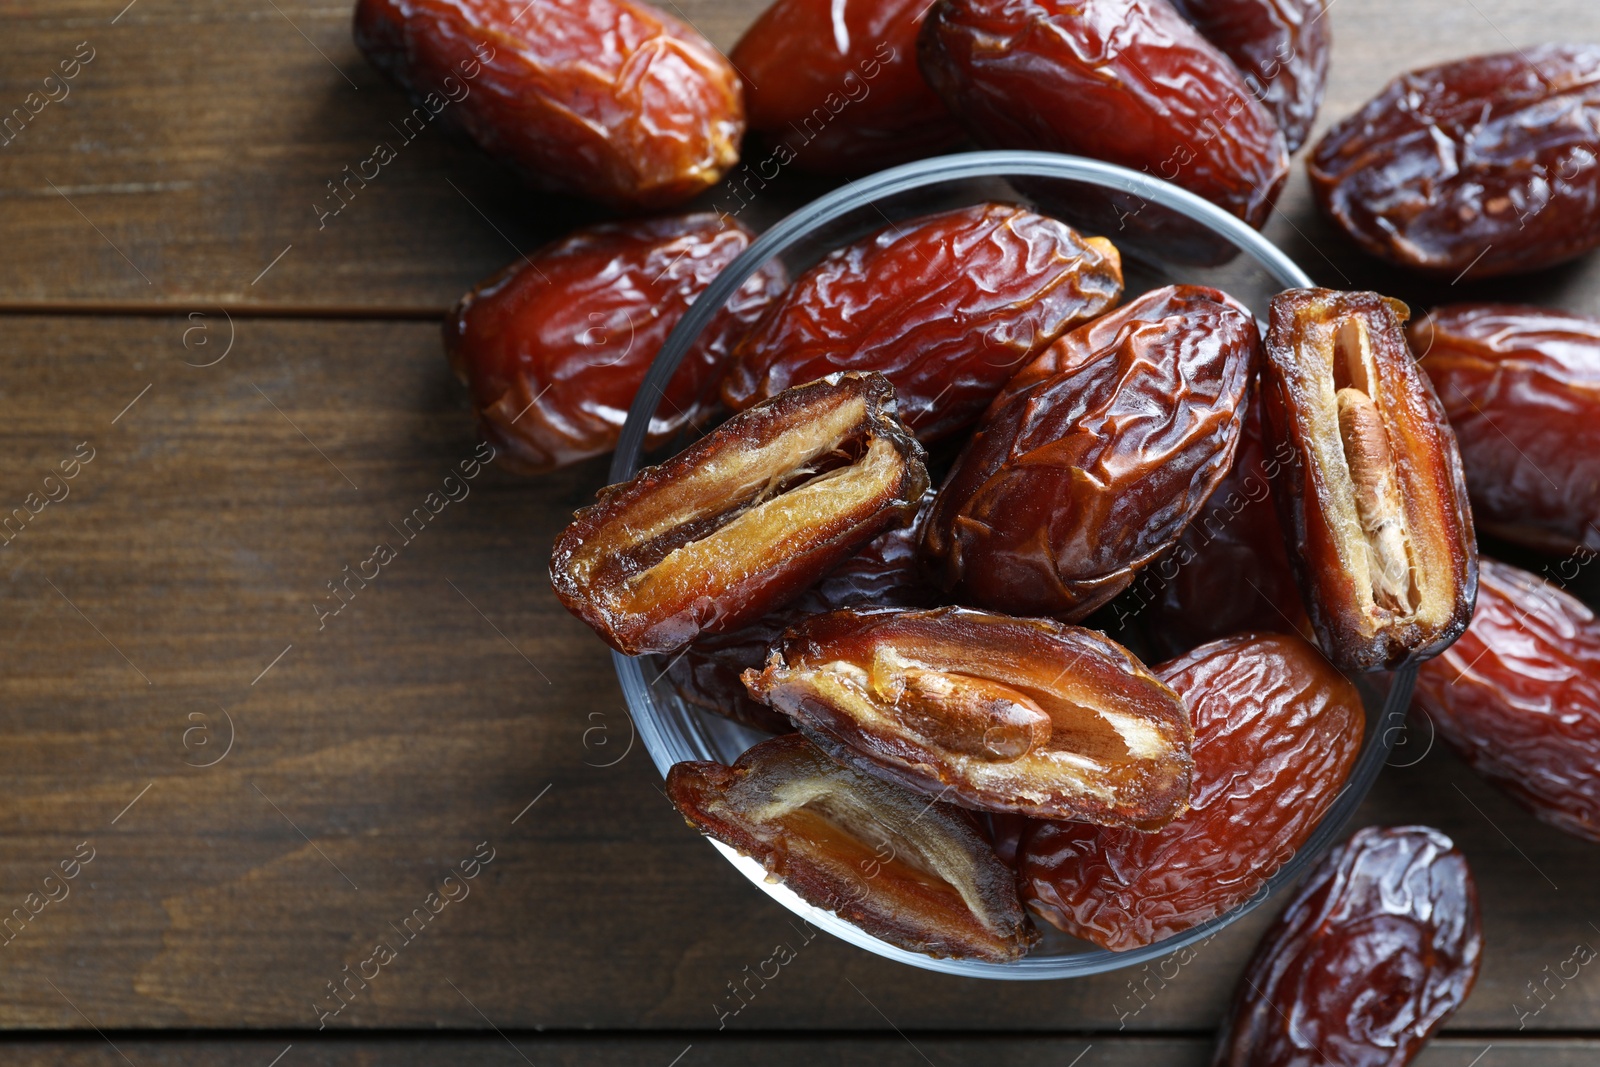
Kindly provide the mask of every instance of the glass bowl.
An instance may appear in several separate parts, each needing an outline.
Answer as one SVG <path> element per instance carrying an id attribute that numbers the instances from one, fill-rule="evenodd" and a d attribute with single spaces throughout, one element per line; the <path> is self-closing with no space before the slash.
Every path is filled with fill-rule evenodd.
<path id="1" fill-rule="evenodd" d="M 1123 254 L 1127 300 L 1153 288 L 1180 282 L 1210 285 L 1228 292 L 1262 317 L 1273 294 L 1313 283 L 1283 252 L 1241 221 L 1192 194 L 1144 174 L 1097 161 L 1048 153 L 1007 151 L 966 153 L 924 160 L 863 178 L 825 195 L 777 223 L 722 272 L 677 325 L 649 370 L 629 413 L 610 471 L 611 482 L 627 481 L 641 467 L 643 438 L 667 382 L 710 318 L 758 268 L 775 257 L 795 277 L 836 248 L 903 219 L 989 200 L 1028 204 L 1060 217 L 1117 221 L 1139 217 L 1139 224 L 1086 230 L 1109 237 Z M 711 839 L 727 860 L 764 892 L 812 925 L 875 954 L 925 969 L 970 977 L 1007 980 L 1052 979 L 1097 973 L 1152 961 L 1206 937 L 1250 910 L 1295 877 L 1338 839 L 1383 766 L 1403 725 L 1415 670 L 1357 676 L 1367 715 L 1364 747 L 1343 791 L 1303 846 L 1248 901 L 1200 926 L 1139 949 L 1112 953 L 1039 924 L 1045 938 L 1026 958 L 1010 964 L 932 958 L 888 944 L 800 898 L 783 884 L 769 883 L 760 864 Z M 712 760 L 731 765 L 744 750 L 768 735 L 685 705 L 665 680 L 666 658 L 614 655 L 615 667 L 639 736 L 661 774 L 682 760 Z M 1227 254 L 1194 255 L 1198 229 L 1227 246 Z"/>

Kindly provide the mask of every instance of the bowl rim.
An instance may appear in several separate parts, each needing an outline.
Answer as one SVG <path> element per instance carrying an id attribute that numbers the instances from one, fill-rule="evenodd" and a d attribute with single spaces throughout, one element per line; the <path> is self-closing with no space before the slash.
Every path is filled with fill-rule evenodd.
<path id="1" fill-rule="evenodd" d="M 1101 161 L 1053 153 L 1026 151 L 975 151 L 917 161 L 850 182 L 796 210 L 761 235 L 714 279 L 674 328 L 646 374 L 627 415 L 608 474 L 613 484 L 637 474 L 649 423 L 675 370 L 709 321 L 758 268 L 806 234 L 881 198 L 956 180 L 1020 176 L 1073 180 L 1138 196 L 1200 223 L 1247 254 L 1285 289 L 1313 287 L 1312 279 L 1278 247 L 1238 218 L 1194 194 L 1147 174 Z M 1205 923 L 1141 948 L 1118 952 L 1098 948 L 1068 955 L 1026 956 L 1013 963 L 936 959 L 884 942 L 826 910 L 806 902 L 781 882 L 769 882 L 762 864 L 713 839 L 706 838 L 742 874 L 807 924 L 880 956 L 926 970 L 969 977 L 1006 980 L 1044 980 L 1100 973 L 1164 958 L 1208 937 L 1258 906 L 1276 890 L 1289 883 L 1340 836 L 1386 762 L 1404 720 L 1416 674 L 1414 664 L 1390 674 L 1391 686 L 1342 790 L 1302 846 L 1283 862 L 1250 898 Z M 657 712 L 651 690 L 663 675 L 646 682 L 643 659 L 612 652 L 613 663 L 637 734 L 663 778 L 674 763 L 715 758 L 709 742 L 697 724 L 669 722 Z"/>

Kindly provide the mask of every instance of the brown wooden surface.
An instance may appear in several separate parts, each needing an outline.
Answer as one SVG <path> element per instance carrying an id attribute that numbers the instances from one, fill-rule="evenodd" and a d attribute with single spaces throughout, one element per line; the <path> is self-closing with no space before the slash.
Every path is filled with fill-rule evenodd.
<path id="1" fill-rule="evenodd" d="M 65 2 L 0 3 L 0 103 L 9 109 L 84 39 L 96 57 L 0 156 L 0 326 L 0 514 L 10 512 L 85 440 L 94 460 L 0 552 L 0 915 L 20 905 L 85 840 L 95 859 L 0 952 L 0 1025 L 84 1032 L 6 1048 L 5 1062 L 123 1062 L 91 1029 L 107 1030 L 135 1063 L 263 1063 L 294 1042 L 293 1063 L 521 1062 L 500 1038 L 320 1040 L 313 1035 L 162 1042 L 122 1032 L 144 1027 L 316 1029 L 315 1001 L 486 840 L 495 859 L 333 1020 L 333 1027 L 653 1031 L 650 1035 L 516 1037 L 532 1061 L 666 1064 L 692 1042 L 684 1062 L 973 1062 L 1001 1051 L 1007 1062 L 1098 1063 L 1196 1063 L 1271 908 L 1227 930 L 1135 1013 L 1137 971 L 1049 984 L 976 983 L 910 970 L 802 930 L 681 824 L 630 729 L 604 648 L 554 603 L 543 571 L 552 534 L 603 480 L 602 461 L 532 482 L 484 470 L 323 630 L 312 605 L 435 489 L 475 445 L 431 319 L 477 277 L 584 215 L 576 205 L 521 191 L 475 153 L 430 130 L 322 232 L 311 208 L 326 180 L 365 155 L 403 101 L 362 64 L 348 40 L 348 5 L 139 2 Z M 1489 943 L 1479 988 L 1423 1064 L 1525 1064 L 1595 1062 L 1600 982 L 1590 967 L 1540 1004 L 1529 990 L 1583 943 L 1600 945 L 1600 851 L 1536 823 L 1441 750 L 1385 773 L 1362 819 L 1439 825 L 1464 847 L 1480 877 Z M 1349 110 L 1405 65 L 1548 38 L 1600 38 L 1600 12 L 1590 0 L 1334 0 L 1337 51 L 1327 116 Z M 1299 172 L 1269 232 L 1321 280 L 1432 298 L 1355 259 L 1308 209 Z M 1600 311 L 1599 262 L 1495 289 Z M 799 957 L 719 1034 L 717 1004 L 783 940 Z M 726 46 L 754 12 L 748 2 L 684 3 L 687 15 Z M 759 206 L 770 218 L 817 189 L 799 182 Z"/>

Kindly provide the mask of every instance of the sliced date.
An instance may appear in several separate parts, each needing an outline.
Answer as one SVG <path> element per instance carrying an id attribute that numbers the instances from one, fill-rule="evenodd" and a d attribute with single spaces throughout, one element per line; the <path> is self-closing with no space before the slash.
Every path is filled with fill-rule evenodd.
<path id="1" fill-rule="evenodd" d="M 755 745 L 731 767 L 712 762 L 680 762 L 668 772 L 667 794 L 692 826 L 762 863 L 768 872 L 813 905 L 831 910 L 877 938 L 931 956 L 1008 962 L 1021 957 L 1036 938 L 1018 899 L 1012 875 L 964 812 L 836 764 L 799 735 L 792 734 Z"/>
<path id="2" fill-rule="evenodd" d="M 445 346 L 454 372 L 470 389 L 481 433 L 495 445 L 508 468 L 532 474 L 612 451 L 637 388 L 674 326 L 721 270 L 749 246 L 754 236 L 736 222 L 707 213 L 594 226 L 579 230 L 517 262 L 473 289 L 459 302 L 444 325 Z M 783 268 L 773 260 L 746 281 L 706 328 L 680 364 L 653 417 L 646 447 L 658 446 L 684 427 L 702 422 L 716 406 L 716 389 L 734 347 L 785 284 Z"/>
<path id="3" fill-rule="evenodd" d="M 1475 883 L 1465 857 L 1443 833 L 1427 827 L 1364 828 L 1318 864 L 1264 937 L 1241 981 L 1231 1013 L 1225 1019 L 1212 1067 L 1319 1067 L 1331 1063 L 1347 1067 L 1398 1067 L 1409 1062 L 1468 997 L 1480 968 L 1483 939 Z"/>
<path id="4" fill-rule="evenodd" d="M 893 389 L 881 375 L 840 374 L 793 389 L 734 417 L 678 456 L 601 491 L 598 502 L 579 511 L 556 541 L 550 564 L 552 584 L 562 603 L 616 649 L 628 654 L 677 652 L 702 633 L 737 629 L 786 604 L 884 529 L 909 522 L 928 483 L 920 447 L 894 413 Z"/>
<path id="5" fill-rule="evenodd" d="M 763 670 L 744 673 L 752 696 L 788 716 L 806 736 L 841 762 L 922 793 L 975 809 L 1153 830 L 1184 812 L 1189 794 L 1191 731 L 1184 703 L 1127 650 L 1095 631 L 1039 619 L 1024 619 L 948 606 L 928 611 L 838 611 L 810 618 L 787 631 Z"/>
<path id="6" fill-rule="evenodd" d="M 1154 834 L 1060 822 L 1034 822 L 1022 842 L 1019 877 L 1025 902 L 1038 914 L 1065 932 L 1118 952 L 1158 941 L 1222 914 L 1250 898 L 1302 845 L 1339 793 L 1361 749 L 1364 711 L 1355 687 L 1302 638 L 1276 635 L 1247 635 L 1208 644 L 1157 668 L 1155 673 L 1183 698 L 1193 721 L 1193 784 L 1189 812 Z"/>

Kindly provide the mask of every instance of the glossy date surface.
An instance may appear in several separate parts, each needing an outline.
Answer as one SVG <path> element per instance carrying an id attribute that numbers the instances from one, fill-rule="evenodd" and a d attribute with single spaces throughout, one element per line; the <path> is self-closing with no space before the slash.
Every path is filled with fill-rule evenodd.
<path id="1" fill-rule="evenodd" d="M 552 585 L 563 605 L 618 650 L 630 655 L 677 652 L 704 632 L 735 630 L 788 603 L 884 529 L 909 523 L 928 484 L 921 448 L 894 413 L 893 389 L 881 375 L 840 374 L 793 389 L 736 416 L 667 462 L 640 470 L 630 481 L 602 489 L 596 503 L 580 510 L 555 543 L 550 565 Z"/>
<path id="2" fill-rule="evenodd" d="M 1421 667 L 1414 703 L 1428 714 L 1438 734 L 1470 765 L 1545 822 L 1600 844 L 1600 622 L 1586 605 L 1538 576 L 1486 558 L 1482 562 L 1477 610 L 1465 634 L 1446 653 Z"/>
<path id="3" fill-rule="evenodd" d="M 368 61 L 404 88 L 425 112 L 420 125 L 441 114 L 489 152 L 541 187 L 591 198 L 624 210 L 654 210 L 680 203 L 718 181 L 737 160 L 744 119 L 741 87 L 735 69 L 695 28 L 639 0 L 358 0 L 354 24 L 354 39 Z"/>
<path id="4" fill-rule="evenodd" d="M 918 46 L 924 74 L 977 141 L 988 147 L 1055 151 L 1103 159 L 1174 182 L 1259 228 L 1269 215 L 1290 167 L 1284 137 L 1266 108 L 1255 99 L 1238 69 L 1164 0 L 938 0 L 927 17 Z"/>
<path id="5" fill-rule="evenodd" d="M 1411 346 L 1435 387 L 1459 443 L 1475 520 L 1483 531 L 1541 550 L 1565 554 L 1577 549 L 1600 550 L 1600 320 L 1570 312 L 1522 305 L 1462 304 L 1436 309 L 1410 327 Z"/>
<path id="6" fill-rule="evenodd" d="M 1014 614 L 1081 619 L 1128 586 L 1137 572 L 1177 538 L 1230 468 L 1238 439 L 1245 391 L 1258 357 L 1259 336 L 1253 315 L 1230 297 L 1212 288 L 1180 286 L 1153 291 L 1065 336 L 1005 385 L 942 486 L 924 536 L 924 550 L 943 583 L 965 603 Z"/>
<path id="7" fill-rule="evenodd" d="M 1302 845 L 1339 793 L 1361 749 L 1365 712 L 1355 687 L 1302 638 L 1283 635 L 1245 635 L 1208 644 L 1154 670 L 1183 699 L 1194 725 L 1191 810 L 1153 834 L 1063 822 L 1034 822 L 1023 839 L 1018 873 L 1024 899 L 1036 913 L 1064 931 L 1117 952 L 1149 944 L 1214 918 L 1249 899 Z"/>
<path id="8" fill-rule="evenodd" d="M 444 324 L 445 347 L 456 376 L 469 386 L 482 435 L 496 447 L 509 469 L 532 474 L 612 451 L 641 380 L 678 320 L 723 268 L 747 248 L 755 236 L 734 221 L 705 213 L 592 226 L 575 232 L 513 264 L 464 295 Z M 737 342 L 785 285 L 782 269 L 774 260 L 748 279 L 706 328 L 675 373 L 652 420 L 646 447 L 658 446 L 684 427 L 701 423 L 716 406 L 716 389 Z"/>
<path id="9" fill-rule="evenodd" d="M 670 768 L 666 793 L 691 825 L 757 861 L 809 903 L 832 911 L 867 932 L 900 947 L 934 956 L 1007 962 L 1021 957 L 1036 937 L 1018 899 L 1011 870 L 1002 864 L 967 813 L 836 764 L 798 734 L 790 734 L 751 747 L 731 768 L 714 762 L 684 762 Z"/>
<path id="10" fill-rule="evenodd" d="M 1254 97 L 1266 106 L 1285 135 L 1288 151 L 1293 153 L 1305 142 L 1323 100 L 1331 45 L 1331 30 L 1324 0 L 1172 0 L 1174 7 L 1239 68 Z"/>
<path id="11" fill-rule="evenodd" d="M 1184 812 L 1189 792 L 1191 730 L 1182 701 L 1126 650 L 1098 632 L 1040 619 L 1022 619 L 950 606 L 926 611 L 838 611 L 808 618 L 786 632 L 763 669 L 743 676 L 753 696 L 789 717 L 808 738 L 839 761 L 927 795 L 975 809 L 1155 829 Z"/>
<path id="12" fill-rule="evenodd" d="M 762 13 L 736 44 L 729 58 L 743 76 L 750 130 L 785 148 L 773 160 L 824 173 L 857 173 L 873 171 L 952 148 L 963 140 L 962 131 L 916 66 L 916 38 L 928 7 L 927 0 L 778 0 Z"/>
<path id="13" fill-rule="evenodd" d="M 1466 628 L 1476 588 L 1476 543 L 1457 443 L 1429 382 L 1413 361 L 1402 327 L 1409 313 L 1404 306 L 1376 294 L 1310 289 L 1288 291 L 1273 299 L 1262 395 L 1271 446 L 1287 445 L 1290 458 L 1275 499 L 1307 611 L 1322 646 L 1334 662 L 1346 670 L 1376 670 L 1438 654 Z"/>
<path id="14" fill-rule="evenodd" d="M 1427 827 L 1366 827 L 1320 861 L 1264 938 L 1239 985 L 1233 1010 L 1225 1020 L 1212 1067 L 1312 1067 L 1332 1063 L 1347 1067 L 1398 1067 L 1410 1061 L 1469 995 L 1480 968 L 1483 940 L 1475 883 L 1465 857 L 1443 833 Z"/>
<path id="15" fill-rule="evenodd" d="M 1083 237 L 1063 223 L 1018 206 L 989 202 L 899 223 L 834 252 L 798 278 L 740 345 L 721 392 L 726 405 L 738 410 L 794 385 L 841 370 L 880 371 L 894 384 L 903 419 L 925 442 L 949 435 L 974 421 L 1017 369 L 1068 330 L 1110 308 L 1122 294 L 1121 258 L 1109 241 Z"/>
<path id="16" fill-rule="evenodd" d="M 1600 242 L 1600 44 L 1553 44 L 1461 60 L 1401 75 L 1356 113 L 1335 125 L 1317 144 L 1308 163 L 1313 191 L 1323 213 L 1367 252 L 1399 265 L 1454 278 L 1469 271 L 1476 278 L 1541 269 L 1580 255 Z"/>

